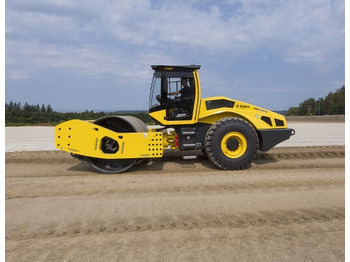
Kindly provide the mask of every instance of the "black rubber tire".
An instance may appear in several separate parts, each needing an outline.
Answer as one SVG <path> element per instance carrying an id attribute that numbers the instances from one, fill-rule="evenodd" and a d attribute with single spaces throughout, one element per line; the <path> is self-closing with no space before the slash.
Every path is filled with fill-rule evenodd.
<path id="1" fill-rule="evenodd" d="M 205 150 L 208 157 L 213 164 L 219 168 L 225 170 L 236 170 L 245 169 L 249 167 L 251 163 L 256 157 L 259 146 L 259 141 L 258 136 L 255 130 L 249 123 L 242 119 L 233 117 L 225 118 L 218 121 L 211 126 L 207 132 L 205 139 Z M 244 137 L 244 147 L 238 147 L 239 151 L 240 149 L 242 154 L 237 157 L 231 156 L 227 153 L 225 154 L 222 148 L 222 144 L 227 134 L 229 137 L 229 134 L 239 134 L 239 136 Z M 228 153 L 233 153 L 236 151 L 234 149 Z M 243 142 L 238 146 L 242 146 Z"/>

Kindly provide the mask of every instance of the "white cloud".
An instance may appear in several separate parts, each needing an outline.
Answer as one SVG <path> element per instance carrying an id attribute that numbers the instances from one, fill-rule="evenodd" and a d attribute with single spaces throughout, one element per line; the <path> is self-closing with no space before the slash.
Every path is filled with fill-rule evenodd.
<path id="1" fill-rule="evenodd" d="M 9 78 L 15 79 L 22 78 L 29 78 L 32 74 L 36 74 L 41 71 L 52 68 L 76 72 L 83 75 L 87 75 L 91 77 L 99 77 L 105 74 L 116 75 L 122 76 L 122 72 L 117 70 L 126 62 L 126 58 L 121 54 L 119 59 L 117 54 L 111 57 L 110 53 L 106 52 L 101 48 L 94 46 L 85 45 L 72 47 L 73 46 L 62 46 L 58 47 L 52 44 L 47 44 L 39 43 L 35 41 L 23 42 L 15 40 L 7 40 L 7 59 Z M 17 56 L 9 55 L 15 52 Z"/>
<path id="2" fill-rule="evenodd" d="M 231 60 L 254 51 L 266 49 L 287 62 L 298 63 L 314 63 L 326 68 L 339 64 L 343 60 L 344 44 L 344 1 L 337 0 L 332 2 L 324 0 L 297 1 L 257 0 L 227 0 L 222 7 L 218 1 L 166 1 L 152 2 L 143 0 L 127 1 L 82 1 L 35 0 L 29 1 L 21 0 L 16 2 L 6 1 L 6 56 L 7 78 L 22 78 L 29 77 L 44 68 L 66 68 L 80 74 L 98 76 L 115 72 L 124 72 L 125 63 L 142 65 L 157 61 L 182 62 L 198 57 L 200 61 L 209 60 L 213 57 Z"/>

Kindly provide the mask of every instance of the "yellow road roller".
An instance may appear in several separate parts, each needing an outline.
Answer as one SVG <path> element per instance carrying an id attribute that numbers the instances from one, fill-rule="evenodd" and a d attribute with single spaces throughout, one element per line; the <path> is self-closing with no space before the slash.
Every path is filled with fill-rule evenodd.
<path id="1" fill-rule="evenodd" d="M 165 149 L 185 151 L 190 150 L 201 150 L 216 168 L 227 170 L 237 170 L 249 168 L 258 151 L 267 151 L 276 145 L 288 139 L 295 134 L 294 130 L 288 127 L 284 116 L 266 109 L 247 103 L 221 96 L 205 98 L 201 98 L 201 90 L 198 72 L 200 65 L 173 66 L 169 65 L 151 65 L 154 72 L 150 90 L 149 103 L 149 115 L 157 124 L 155 128 L 149 129 L 143 121 L 131 116 L 106 116 L 92 121 L 72 120 L 61 123 L 55 127 L 55 145 L 57 149 L 71 153 L 73 157 L 80 159 L 91 165 L 97 171 L 103 173 L 119 173 L 124 172 L 142 160 L 163 157 Z"/>

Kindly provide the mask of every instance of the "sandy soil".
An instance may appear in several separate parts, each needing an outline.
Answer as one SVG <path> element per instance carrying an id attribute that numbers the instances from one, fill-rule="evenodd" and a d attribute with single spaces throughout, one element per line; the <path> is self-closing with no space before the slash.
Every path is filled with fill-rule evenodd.
<path id="1" fill-rule="evenodd" d="M 345 146 L 276 147 L 267 153 L 260 153 L 250 169 L 242 171 L 223 171 L 215 169 L 201 153 L 195 160 L 182 160 L 181 153 L 166 152 L 165 158 L 136 166 L 127 173 L 116 175 L 104 175 L 93 172 L 89 166 L 71 157 L 67 153 L 56 151 L 6 152 L 6 261 L 328 261 L 344 261 L 345 246 Z"/>

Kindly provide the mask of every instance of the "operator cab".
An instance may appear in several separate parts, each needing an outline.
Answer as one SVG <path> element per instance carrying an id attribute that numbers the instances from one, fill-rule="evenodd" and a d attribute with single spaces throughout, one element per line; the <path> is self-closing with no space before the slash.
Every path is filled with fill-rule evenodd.
<path id="1" fill-rule="evenodd" d="M 184 121 L 192 120 L 194 117 L 194 113 L 197 99 L 199 96 L 199 91 L 196 87 L 196 78 L 198 77 L 197 70 L 201 67 L 197 65 L 185 66 L 163 66 L 155 65 L 151 68 L 155 70 L 152 81 L 150 93 L 149 110 L 150 115 L 158 122 L 163 123 L 169 121 L 173 122 L 176 121 Z M 160 114 L 151 114 L 156 112 L 163 112 Z"/>

